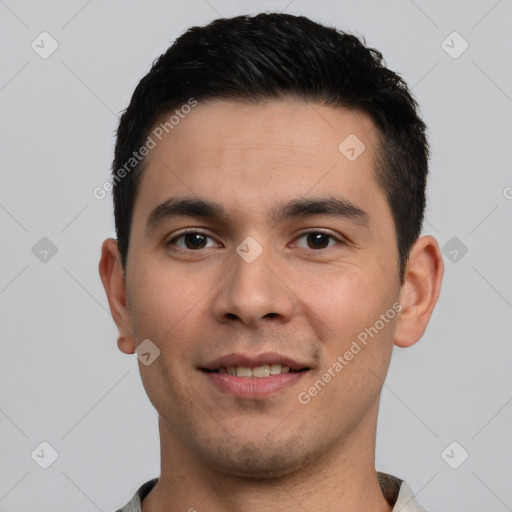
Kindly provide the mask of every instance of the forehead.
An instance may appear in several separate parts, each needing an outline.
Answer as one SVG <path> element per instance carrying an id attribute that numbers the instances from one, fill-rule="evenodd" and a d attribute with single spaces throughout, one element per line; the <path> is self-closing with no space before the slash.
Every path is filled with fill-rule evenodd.
<path id="1" fill-rule="evenodd" d="M 224 100 L 213 100 L 199 101 L 197 106 L 179 117 L 170 112 L 162 115 L 155 124 L 159 147 L 178 150 L 183 146 L 200 150 L 201 154 L 195 153 L 185 153 L 178 156 L 185 161 L 190 157 L 195 159 L 206 153 L 215 154 L 217 164 L 223 164 L 222 157 L 226 157 L 228 166 L 238 150 L 238 156 L 246 158 L 249 163 L 251 155 L 256 159 L 261 155 L 253 151 L 265 149 L 268 155 L 278 160 L 282 157 L 291 164 L 304 163 L 303 158 L 307 156 L 307 161 L 314 164 L 315 152 L 320 151 L 315 160 L 328 156 L 338 159 L 342 154 L 338 145 L 351 135 L 350 139 L 361 151 L 364 143 L 366 151 L 363 160 L 369 160 L 378 142 L 378 130 L 367 114 L 338 107 L 332 107 L 290 98 L 249 103 Z M 153 160 L 161 151 L 151 151 L 147 161 Z M 357 155 L 345 154 L 349 159 Z M 174 112 L 180 112 L 179 106 Z"/>
<path id="2" fill-rule="evenodd" d="M 277 203 L 309 196 L 341 195 L 353 203 L 366 204 L 366 209 L 378 211 L 386 208 L 384 195 L 375 179 L 375 158 L 379 149 L 379 137 L 377 129 L 369 117 L 362 113 L 290 99 L 251 104 L 220 100 L 201 102 L 187 113 L 173 119 L 174 124 L 166 123 L 173 113 L 163 115 L 157 122 L 150 136 L 155 140 L 155 146 L 147 156 L 135 206 L 134 219 L 140 214 L 145 214 L 171 196 L 194 196 L 222 203 L 227 211 L 266 215 Z"/>

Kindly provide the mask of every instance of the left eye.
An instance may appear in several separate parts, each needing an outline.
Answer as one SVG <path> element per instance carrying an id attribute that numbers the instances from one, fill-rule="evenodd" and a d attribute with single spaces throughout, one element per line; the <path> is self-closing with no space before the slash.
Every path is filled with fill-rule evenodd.
<path id="1" fill-rule="evenodd" d="M 169 241 L 168 245 L 177 245 L 179 248 L 184 249 L 194 250 L 207 248 L 207 239 L 214 240 L 208 235 L 200 231 L 190 231 L 181 234 Z M 335 238 L 333 235 L 319 231 L 310 231 L 299 236 L 297 240 L 306 238 L 306 247 L 298 245 L 298 247 L 315 250 L 320 249 L 324 249 L 335 244 L 336 241 L 341 242 L 340 240 Z M 176 242 L 183 239 L 185 246 Z M 334 244 L 329 245 L 329 241 L 334 242 Z"/>
<path id="2" fill-rule="evenodd" d="M 319 231 L 313 231 L 303 234 L 296 240 L 300 240 L 302 238 L 306 238 L 307 242 L 306 241 L 307 247 L 304 248 L 315 249 L 323 249 L 329 246 L 329 239 L 336 241 L 337 239 L 332 235 Z"/>

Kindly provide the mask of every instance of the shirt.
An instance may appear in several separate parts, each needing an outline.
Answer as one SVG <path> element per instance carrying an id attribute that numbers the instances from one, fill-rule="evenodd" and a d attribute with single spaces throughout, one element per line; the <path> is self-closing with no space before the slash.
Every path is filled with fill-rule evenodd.
<path id="1" fill-rule="evenodd" d="M 393 506 L 392 512 L 429 512 L 420 506 L 416 500 L 413 493 L 407 483 L 389 474 L 378 472 L 377 474 L 380 486 L 385 497 L 389 504 Z M 143 484 L 137 491 L 133 497 L 123 508 L 116 512 L 141 512 L 142 508 L 141 504 L 143 500 L 149 493 L 157 483 L 158 477 Z"/>

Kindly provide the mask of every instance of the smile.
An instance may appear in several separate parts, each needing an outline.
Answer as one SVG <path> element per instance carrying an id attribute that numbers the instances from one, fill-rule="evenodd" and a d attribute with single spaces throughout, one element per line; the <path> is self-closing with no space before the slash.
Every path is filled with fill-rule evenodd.
<path id="1" fill-rule="evenodd" d="M 255 377 L 256 378 L 265 378 L 274 375 L 278 375 L 297 372 L 306 371 L 309 369 L 305 368 L 299 370 L 291 369 L 290 367 L 279 364 L 265 364 L 253 367 L 243 366 L 235 366 L 219 367 L 218 369 L 210 370 L 205 369 L 203 370 L 212 373 L 225 374 L 245 378 Z"/>

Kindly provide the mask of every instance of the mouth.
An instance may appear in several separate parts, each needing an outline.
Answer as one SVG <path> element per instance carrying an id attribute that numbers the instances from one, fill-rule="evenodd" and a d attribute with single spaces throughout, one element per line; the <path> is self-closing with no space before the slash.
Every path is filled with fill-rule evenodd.
<path id="1" fill-rule="evenodd" d="M 254 367 L 244 366 L 223 366 L 212 370 L 205 368 L 201 368 L 202 371 L 209 373 L 225 374 L 243 378 L 249 378 L 253 377 L 258 378 L 267 378 L 274 375 L 279 375 L 291 373 L 297 373 L 309 371 L 309 367 L 298 369 L 294 369 L 284 365 L 278 364 L 265 364 Z"/>
<path id="2" fill-rule="evenodd" d="M 232 354 L 222 357 L 199 369 L 219 391 L 238 397 L 251 399 L 263 398 L 296 384 L 305 375 L 311 371 L 311 367 L 284 356 L 272 353 L 267 353 L 252 357 L 238 354 Z"/>

